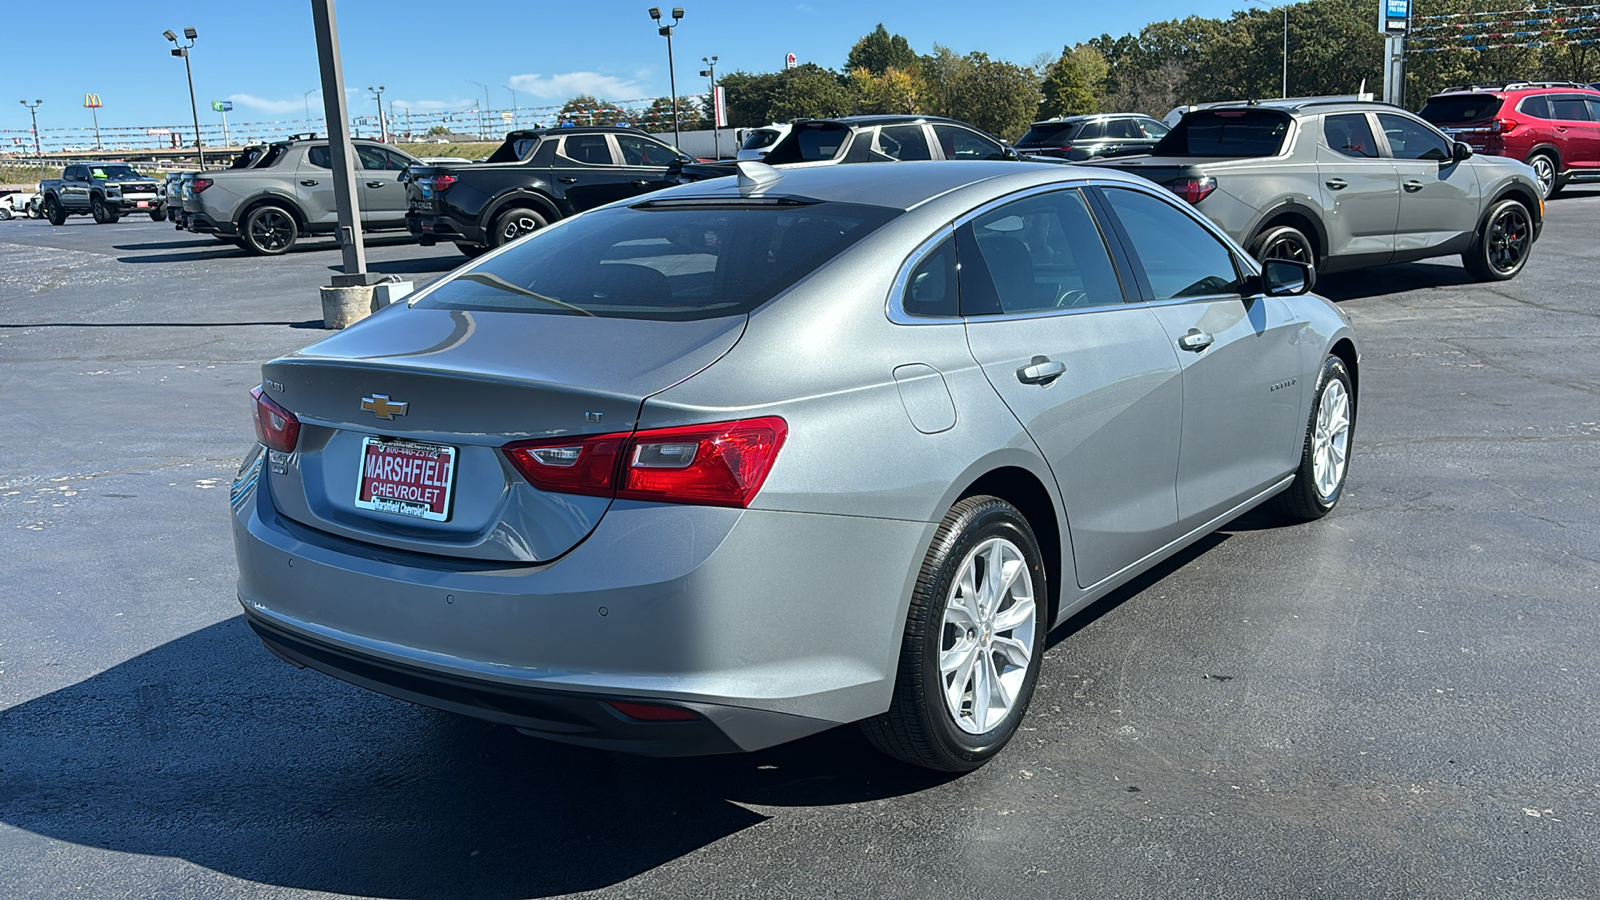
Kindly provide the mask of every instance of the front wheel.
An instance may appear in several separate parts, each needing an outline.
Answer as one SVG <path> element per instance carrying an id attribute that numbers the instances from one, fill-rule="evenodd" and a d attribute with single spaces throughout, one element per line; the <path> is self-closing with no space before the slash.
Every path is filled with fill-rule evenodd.
<path id="1" fill-rule="evenodd" d="M 1492 207 L 1473 246 L 1462 254 L 1463 265 L 1470 274 L 1479 281 L 1504 281 L 1515 277 L 1525 264 L 1533 242 L 1532 218 L 1527 208 L 1517 200 L 1506 198 Z"/>
<path id="2" fill-rule="evenodd" d="M 1275 226 L 1264 231 L 1252 244 L 1252 255 L 1259 263 L 1269 259 L 1281 259 L 1305 263 L 1315 268 L 1317 263 L 1315 248 L 1307 236 L 1299 230 L 1290 226 Z"/>
<path id="3" fill-rule="evenodd" d="M 282 207 L 274 205 L 264 205 L 251 211 L 242 222 L 241 235 L 245 249 L 257 255 L 279 255 L 288 251 L 296 242 L 298 235 L 298 225 L 292 214 Z"/>
<path id="4" fill-rule="evenodd" d="M 152 221 L 159 222 L 164 221 L 166 217 L 165 211 L 159 210 L 151 210 L 148 215 Z"/>
<path id="5" fill-rule="evenodd" d="M 0 221 L 9 220 L 13 217 L 13 213 L 9 207 L 0 206 Z"/>
<path id="6" fill-rule="evenodd" d="M 1347 475 L 1357 401 L 1345 362 L 1337 356 L 1329 355 L 1324 362 L 1318 379 L 1315 401 L 1303 444 L 1302 459 L 1291 484 L 1271 500 L 1272 510 L 1288 521 L 1310 521 L 1324 516 L 1333 509 L 1342 495 Z"/>
<path id="7" fill-rule="evenodd" d="M 97 224 L 113 224 L 119 219 L 119 213 L 111 207 L 101 197 L 94 197 L 91 202 L 91 216 Z"/>
<path id="8" fill-rule="evenodd" d="M 860 723 L 865 736 L 880 750 L 903 761 L 935 770 L 955 772 L 974 770 L 996 755 L 1016 733 L 1037 681 L 1046 631 L 1047 586 L 1039 548 L 1029 523 L 1012 504 L 991 495 L 960 500 L 946 515 L 921 566 L 904 631 L 894 694 L 889 711 Z"/>

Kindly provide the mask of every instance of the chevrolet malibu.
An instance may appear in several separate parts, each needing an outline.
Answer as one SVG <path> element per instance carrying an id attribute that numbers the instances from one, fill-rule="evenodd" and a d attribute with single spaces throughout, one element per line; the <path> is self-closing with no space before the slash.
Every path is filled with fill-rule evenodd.
<path id="1" fill-rule="evenodd" d="M 1331 511 L 1344 490 L 1357 406 L 1359 344 L 1341 312 L 1313 294 L 1310 267 L 1288 260 L 1255 261 L 1169 191 L 1133 176 L 1058 165 L 974 162 L 789 170 L 743 161 L 738 176 L 684 185 L 573 217 L 497 250 L 349 329 L 265 366 L 254 404 L 257 440 L 232 488 L 240 602 L 254 631 L 279 658 L 391 696 L 513 726 L 530 735 L 593 747 L 666 755 L 754 750 L 855 721 L 878 748 L 914 764 L 952 772 L 975 768 L 999 752 L 1018 728 L 1036 684 L 1048 629 L 1205 534 L 1258 505 L 1292 523 Z"/>

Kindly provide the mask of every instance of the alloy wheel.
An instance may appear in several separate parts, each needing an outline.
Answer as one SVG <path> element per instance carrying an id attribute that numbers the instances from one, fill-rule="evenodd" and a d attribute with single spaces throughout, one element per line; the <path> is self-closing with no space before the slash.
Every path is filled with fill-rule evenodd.
<path id="1" fill-rule="evenodd" d="M 522 215 L 511 219 L 504 228 L 502 235 L 503 242 L 508 242 L 537 230 L 541 224 L 530 216 Z"/>
<path id="2" fill-rule="evenodd" d="M 1320 398 L 1312 438 L 1313 481 L 1319 497 L 1326 501 L 1335 495 L 1343 479 L 1348 456 L 1351 425 L 1349 395 L 1341 381 L 1329 377 Z"/>
<path id="3" fill-rule="evenodd" d="M 1550 157 L 1543 154 L 1534 157 L 1530 162 L 1535 174 L 1539 189 L 1542 197 L 1547 199 L 1551 196 L 1556 178 L 1555 166 Z"/>
<path id="4" fill-rule="evenodd" d="M 1264 248 L 1261 259 L 1273 259 L 1295 261 L 1309 264 L 1313 262 L 1309 250 L 1302 242 L 1291 237 L 1287 236 L 1275 239 Z"/>
<path id="5" fill-rule="evenodd" d="M 1016 706 L 1037 643 L 1034 588 L 1027 561 L 1018 545 L 1004 538 L 990 538 L 972 549 L 964 559 L 951 586 L 943 616 L 939 658 L 940 686 L 946 707 L 959 729 L 970 734 L 983 734 L 997 727 Z"/>
<path id="6" fill-rule="evenodd" d="M 1531 244 L 1531 224 L 1528 214 L 1520 205 L 1509 204 L 1496 215 L 1489 227 L 1487 245 L 1487 262 L 1498 273 L 1504 275 L 1516 272 L 1523 263 Z"/>
<path id="7" fill-rule="evenodd" d="M 285 213 L 275 210 L 267 210 L 255 216 L 250 225 L 251 240 L 263 250 L 272 251 L 282 250 L 288 246 L 293 229 L 293 223 Z"/>

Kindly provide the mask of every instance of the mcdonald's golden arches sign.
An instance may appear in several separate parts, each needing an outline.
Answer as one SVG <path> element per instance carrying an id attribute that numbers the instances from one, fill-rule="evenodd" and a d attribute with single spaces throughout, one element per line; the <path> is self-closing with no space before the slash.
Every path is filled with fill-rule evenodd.
<path id="1" fill-rule="evenodd" d="M 99 94 L 95 93 L 87 93 L 84 98 L 84 108 L 102 108 L 102 102 Z"/>

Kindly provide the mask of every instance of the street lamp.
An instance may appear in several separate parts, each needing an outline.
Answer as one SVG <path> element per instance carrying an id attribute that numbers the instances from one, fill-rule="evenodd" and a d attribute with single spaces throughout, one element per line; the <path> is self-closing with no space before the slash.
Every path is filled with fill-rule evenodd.
<path id="1" fill-rule="evenodd" d="M 320 90 L 315 88 L 302 93 L 305 106 L 305 116 L 308 124 L 312 122 L 312 118 L 309 109 L 309 95 Z"/>
<path id="2" fill-rule="evenodd" d="M 174 45 L 171 55 L 184 58 L 188 80 L 195 131 L 195 145 L 201 171 L 205 169 L 205 162 L 199 127 L 197 104 L 195 98 L 189 52 L 194 45 L 198 32 L 192 27 L 185 27 L 183 31 L 184 38 L 188 40 L 188 45 L 181 45 L 177 36 L 170 30 L 163 31 L 163 36 Z"/>
<path id="3" fill-rule="evenodd" d="M 676 7 L 671 9 L 672 25 L 659 25 L 659 34 L 667 39 L 667 43 L 669 59 L 669 82 L 671 90 L 674 132 L 674 147 L 680 141 L 678 101 L 675 84 L 675 73 L 673 67 L 672 35 L 675 27 L 684 16 L 684 8 Z M 660 7 L 651 7 L 648 11 L 651 18 L 659 24 L 662 20 L 662 13 Z"/>
<path id="4" fill-rule="evenodd" d="M 40 99 L 36 99 L 31 105 L 25 100 L 18 100 L 21 104 L 29 108 L 32 119 L 36 154 L 40 167 L 40 180 L 43 181 L 44 165 L 37 123 L 36 108 L 44 102 Z"/>
<path id="5" fill-rule="evenodd" d="M 1288 53 L 1289 22 L 1288 17 L 1288 2 L 1280 6 L 1274 6 L 1262 0 L 1250 0 L 1250 2 L 1259 4 L 1270 10 L 1280 8 L 1283 14 L 1282 77 L 1281 98 L 1287 98 L 1287 75 Z"/>
<path id="6" fill-rule="evenodd" d="M 385 117 L 382 102 L 382 94 L 386 88 L 381 85 L 375 88 L 369 86 L 368 90 L 373 94 L 377 101 L 379 114 L 380 136 L 380 141 L 384 143 L 388 143 L 388 136 Z"/>
<path id="7" fill-rule="evenodd" d="M 503 85 L 511 94 L 513 101 L 513 129 L 520 127 L 520 107 L 515 89 L 507 85 Z"/>
<path id="8" fill-rule="evenodd" d="M 710 81 L 710 88 L 714 149 L 714 158 L 720 159 L 720 125 L 718 116 L 717 87 L 715 72 L 715 66 L 719 57 L 715 55 L 708 58 L 702 57 L 703 62 L 708 68 L 699 73 L 701 77 L 707 77 Z"/>
<path id="9" fill-rule="evenodd" d="M 484 92 L 484 103 L 479 112 L 479 135 L 481 140 L 488 140 L 488 132 L 485 125 L 485 117 L 488 111 L 489 103 L 489 89 L 487 85 L 467 79 L 471 83 L 481 88 Z"/>

